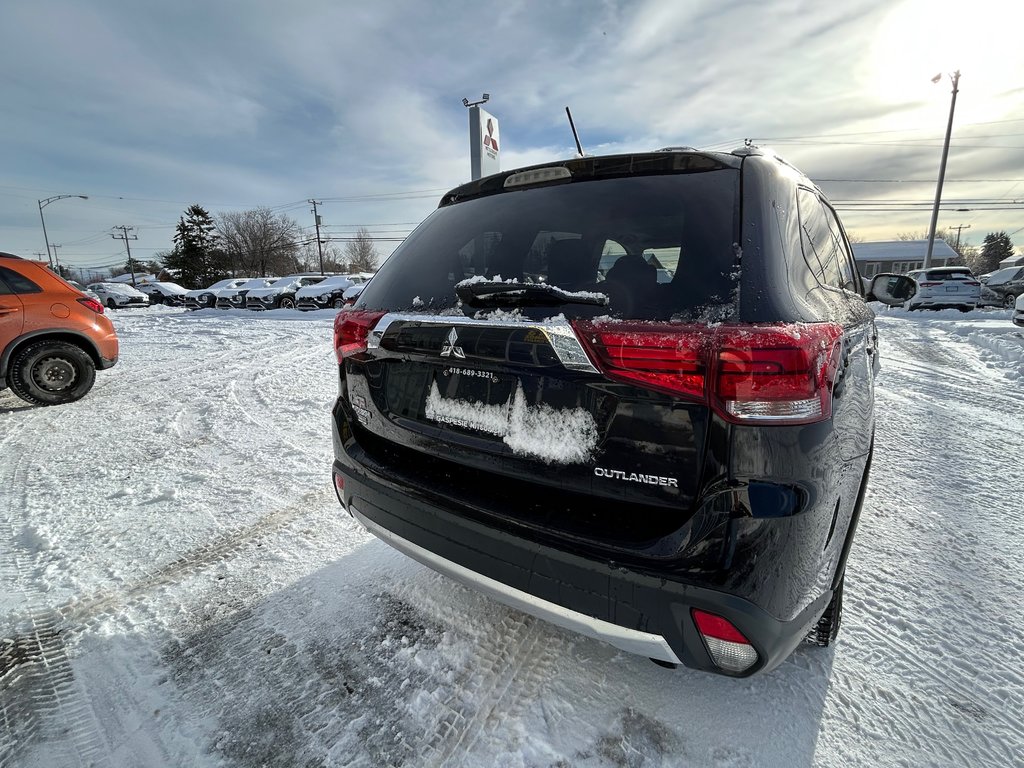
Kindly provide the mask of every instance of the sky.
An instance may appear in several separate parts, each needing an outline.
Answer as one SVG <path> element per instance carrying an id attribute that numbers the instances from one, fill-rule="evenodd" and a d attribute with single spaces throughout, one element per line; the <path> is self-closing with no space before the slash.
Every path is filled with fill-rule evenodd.
<path id="1" fill-rule="evenodd" d="M 491 94 L 486 108 L 500 120 L 502 169 L 572 157 L 576 151 L 564 108 L 569 105 L 587 155 L 683 146 L 729 151 L 748 140 L 775 150 L 820 184 L 855 239 L 884 240 L 928 231 L 956 70 L 961 72 L 938 228 L 962 226 L 961 237 L 978 246 L 988 232 L 1006 231 L 1017 246 L 1024 242 L 1024 5 L 991 0 L 955 4 L 944 0 L 850 0 L 836 4 L 790 0 L 559 0 L 506 2 L 298 0 L 212 0 L 151 3 L 134 0 L 6 0 L 0 7 L 0 213 L 1 251 L 46 257 L 39 201 L 59 195 L 86 195 L 52 200 L 42 207 L 49 240 L 62 264 L 96 269 L 125 262 L 124 243 L 111 237 L 113 227 L 133 226 L 132 256 L 145 260 L 171 247 L 175 225 L 187 206 L 197 203 L 214 213 L 265 206 L 293 217 L 312 235 L 311 198 L 320 201 L 326 236 L 338 241 L 366 225 L 383 257 L 434 208 L 443 192 L 470 177 L 468 118 L 462 100 Z"/>

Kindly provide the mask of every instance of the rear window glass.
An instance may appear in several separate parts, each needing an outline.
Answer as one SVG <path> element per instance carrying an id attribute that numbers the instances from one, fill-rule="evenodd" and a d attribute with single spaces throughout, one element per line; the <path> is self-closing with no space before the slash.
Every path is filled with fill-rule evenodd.
<path id="1" fill-rule="evenodd" d="M 391 310 L 445 311 L 459 306 L 455 284 L 471 278 L 555 285 L 567 291 L 606 294 L 608 306 L 516 307 L 523 315 L 534 319 L 560 313 L 569 316 L 610 315 L 627 319 L 723 319 L 731 315 L 738 272 L 735 266 L 739 172 L 733 168 L 701 172 L 591 180 L 504 192 L 451 205 L 435 211 L 394 253 L 363 292 L 360 307 Z M 467 315 L 480 312 L 466 308 Z"/>
<path id="2" fill-rule="evenodd" d="M 968 271 L 948 271 L 937 270 L 933 271 L 927 271 L 925 280 L 973 280 L 973 275 Z"/>

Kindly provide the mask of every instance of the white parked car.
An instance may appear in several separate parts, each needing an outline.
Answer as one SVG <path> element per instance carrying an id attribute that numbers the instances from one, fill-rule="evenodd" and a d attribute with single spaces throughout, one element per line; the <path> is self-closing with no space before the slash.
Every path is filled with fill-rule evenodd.
<path id="1" fill-rule="evenodd" d="M 149 296 L 128 284 L 113 282 L 96 282 L 88 285 L 88 290 L 95 294 L 104 305 L 110 309 L 133 307 L 148 307 L 150 303 Z"/>
<path id="2" fill-rule="evenodd" d="M 1016 298 L 1012 319 L 1013 323 L 1018 326 L 1024 327 L 1024 294 L 1022 294 Z"/>
<path id="3" fill-rule="evenodd" d="M 917 292 L 907 303 L 907 309 L 928 309 L 957 308 L 963 311 L 970 311 L 978 305 L 981 297 L 981 284 L 968 267 L 933 267 L 926 270 L 917 270 L 907 273 L 917 284 Z"/>
<path id="4" fill-rule="evenodd" d="M 365 281 L 361 279 L 355 280 L 351 275 L 333 275 L 316 284 L 300 288 L 295 295 L 296 305 L 299 310 L 312 310 L 330 308 L 340 309 L 344 304 L 343 294 L 346 289 L 356 284 L 360 284 Z"/>
<path id="5" fill-rule="evenodd" d="M 354 285 L 346 289 L 343 294 L 343 305 L 348 306 L 354 304 L 358 298 L 367 283 L 366 282 Z"/>
<path id="6" fill-rule="evenodd" d="M 184 298 L 184 303 L 187 308 L 192 309 L 212 308 L 217 305 L 217 301 L 222 291 L 236 288 L 251 279 L 243 277 L 224 279 L 219 281 L 206 288 L 187 291 Z"/>
<path id="7" fill-rule="evenodd" d="M 185 297 L 188 292 L 185 288 L 173 282 L 153 281 L 138 284 L 137 288 L 148 295 L 152 304 L 165 304 L 169 306 L 183 306 Z"/>
<path id="8" fill-rule="evenodd" d="M 296 295 L 299 289 L 317 284 L 325 280 L 324 275 L 290 275 L 282 278 L 269 287 L 252 289 L 246 294 L 245 305 L 247 309 L 293 309 L 296 305 Z"/>
<path id="9" fill-rule="evenodd" d="M 246 296 L 250 290 L 268 288 L 282 278 L 272 277 L 246 279 L 238 285 L 219 291 L 215 305 L 220 309 L 245 308 Z"/>

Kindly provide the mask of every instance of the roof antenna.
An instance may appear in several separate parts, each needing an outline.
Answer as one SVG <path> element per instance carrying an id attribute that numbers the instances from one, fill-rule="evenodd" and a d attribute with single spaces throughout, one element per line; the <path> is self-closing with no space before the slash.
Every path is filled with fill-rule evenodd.
<path id="1" fill-rule="evenodd" d="M 584 152 L 579 139 L 569 107 L 565 108 L 575 141 L 579 157 L 584 157 Z"/>

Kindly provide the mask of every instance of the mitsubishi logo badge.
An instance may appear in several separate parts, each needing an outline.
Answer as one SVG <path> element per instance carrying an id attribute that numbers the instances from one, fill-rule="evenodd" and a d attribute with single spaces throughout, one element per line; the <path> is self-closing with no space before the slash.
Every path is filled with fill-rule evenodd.
<path id="1" fill-rule="evenodd" d="M 456 345 L 458 338 L 458 334 L 453 326 L 449 333 L 440 353 L 442 357 L 449 357 L 453 355 L 457 358 L 461 359 L 465 359 L 465 354 L 461 346 Z"/>

